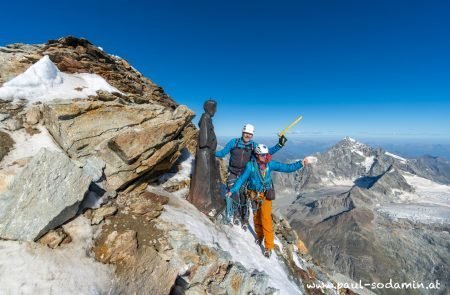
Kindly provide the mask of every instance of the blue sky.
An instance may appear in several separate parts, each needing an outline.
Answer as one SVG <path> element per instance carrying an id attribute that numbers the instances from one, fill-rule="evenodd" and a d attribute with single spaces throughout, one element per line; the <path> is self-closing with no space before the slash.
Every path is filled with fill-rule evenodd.
<path id="1" fill-rule="evenodd" d="M 305 117 L 289 136 L 317 138 L 351 136 L 357 138 L 409 139 L 436 142 L 450 141 L 450 33 L 450 1 L 362 1 L 106 1 L 10 1 L 2 3 L 0 45 L 19 42 L 28 43 L 43 43 L 50 39 L 72 35 L 86 38 L 109 53 L 118 55 L 128 60 L 133 66 L 162 87 L 178 102 L 189 106 L 199 115 L 202 111 L 202 102 L 211 96 L 218 101 L 218 112 L 215 118 L 216 132 L 219 136 L 238 135 L 244 123 L 254 123 L 258 135 L 273 136 L 301 114 Z"/>

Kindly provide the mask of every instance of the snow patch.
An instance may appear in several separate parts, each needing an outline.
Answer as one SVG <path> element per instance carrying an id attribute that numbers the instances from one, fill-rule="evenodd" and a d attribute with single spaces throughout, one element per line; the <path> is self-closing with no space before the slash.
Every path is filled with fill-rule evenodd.
<path id="1" fill-rule="evenodd" d="M 362 151 L 353 149 L 351 151 L 363 157 L 365 157 L 364 153 Z"/>
<path id="2" fill-rule="evenodd" d="M 274 240 L 274 244 L 278 247 L 281 253 L 283 253 L 283 246 L 281 242 L 278 238 L 278 237 L 275 236 Z"/>
<path id="3" fill-rule="evenodd" d="M 303 264 L 305 263 L 301 263 L 297 254 L 295 253 L 293 256 L 293 260 L 296 266 L 300 268 L 301 269 L 306 271 L 307 269 L 306 265 Z"/>
<path id="4" fill-rule="evenodd" d="M 427 179 L 414 175 L 408 173 L 404 173 L 403 176 L 410 185 L 414 188 L 415 192 L 413 193 L 406 192 L 399 190 L 393 190 L 395 203 L 387 204 L 379 207 L 378 211 L 387 215 L 395 220 L 401 218 L 408 219 L 415 222 L 428 223 L 450 223 L 450 186 L 439 184 Z"/>
<path id="5" fill-rule="evenodd" d="M 332 173 L 327 173 L 328 177 L 321 177 L 321 184 L 328 187 L 329 186 L 348 186 L 350 187 L 354 185 L 354 180 L 346 178 L 339 177 L 335 177 L 333 173 L 330 171 L 328 171 Z"/>
<path id="6" fill-rule="evenodd" d="M 194 163 L 194 157 L 185 149 L 183 149 L 180 157 L 179 170 L 175 173 L 167 173 L 160 176 L 158 180 L 160 183 L 171 182 L 175 183 L 185 181 L 190 179 L 190 176 L 192 172 L 192 168 Z"/>
<path id="7" fill-rule="evenodd" d="M 366 172 L 367 174 L 370 170 L 374 162 L 375 156 L 371 156 L 369 157 L 365 157 L 365 159 L 363 163 L 364 168 L 365 167 Z"/>
<path id="8" fill-rule="evenodd" d="M 0 89 L 0 100 L 9 101 L 17 99 L 27 99 L 30 103 L 39 101 L 43 102 L 58 99 L 63 99 L 86 98 L 91 95 L 95 96 L 97 91 L 101 90 L 109 92 L 121 92 L 113 87 L 101 77 L 95 74 L 84 73 L 70 74 L 64 73 L 60 71 L 47 55 L 34 64 L 23 73 L 7 82 Z"/>
<path id="9" fill-rule="evenodd" d="M 407 173 L 403 174 L 403 176 L 410 185 L 414 188 L 416 193 L 419 197 L 417 202 L 421 203 L 425 203 L 438 205 L 443 206 L 450 207 L 450 186 L 446 185 L 439 184 L 428 179 L 423 178 L 418 176 Z"/>
<path id="10" fill-rule="evenodd" d="M 304 159 L 307 159 L 310 164 L 313 165 L 317 163 L 318 161 L 317 157 L 311 156 L 309 156 Z"/>
<path id="11" fill-rule="evenodd" d="M 280 260 L 278 260 L 274 254 L 269 260 L 263 256 L 261 248 L 254 242 L 254 238 L 249 231 L 245 232 L 239 227 L 231 227 L 227 225 L 216 225 L 209 220 L 205 215 L 200 212 L 191 204 L 186 200 L 171 196 L 169 204 L 165 206 L 165 210 L 161 216 L 162 220 L 184 226 L 188 231 L 199 239 L 203 243 L 211 247 L 217 247 L 229 253 L 235 262 L 239 262 L 249 270 L 255 269 L 259 271 L 264 271 L 269 277 L 269 286 L 273 287 L 280 290 L 280 294 L 301 294 L 301 292 L 296 284 L 289 279 L 287 271 Z M 252 219 L 250 215 L 250 224 L 253 229 Z"/>
<path id="12" fill-rule="evenodd" d="M 33 135 L 28 134 L 25 129 L 21 129 L 14 132 L 7 132 L 15 142 L 13 149 L 8 153 L 0 163 L 0 169 L 4 168 L 10 165 L 15 161 L 22 158 L 32 157 L 42 148 L 46 148 L 51 151 L 58 151 L 63 152 L 61 148 L 56 144 L 52 137 L 49 133 L 47 129 L 41 125 L 36 128 L 41 132 Z"/>
<path id="13" fill-rule="evenodd" d="M 64 226 L 65 231 L 72 237 L 72 243 L 54 249 L 32 242 L 0 241 L 0 259 L 2 266 L 0 270 L 0 285 L 2 294 L 102 294 L 112 293 L 114 272 L 113 267 L 97 262 L 86 254 L 92 242 L 93 233 L 89 221 L 81 216 Z"/>
<path id="14" fill-rule="evenodd" d="M 385 152 L 385 155 L 389 156 L 398 160 L 400 160 L 401 163 L 406 164 L 407 161 L 408 160 L 397 155 L 387 152 Z"/>

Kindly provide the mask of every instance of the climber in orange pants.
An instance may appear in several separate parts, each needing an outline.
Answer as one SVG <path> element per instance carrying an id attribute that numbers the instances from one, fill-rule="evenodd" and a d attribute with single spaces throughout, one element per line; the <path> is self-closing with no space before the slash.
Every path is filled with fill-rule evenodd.
<path id="1" fill-rule="evenodd" d="M 272 171 L 287 172 L 292 172 L 300 169 L 309 162 L 305 159 L 291 164 L 286 164 L 275 161 L 271 161 L 271 156 L 267 147 L 263 144 L 258 144 L 254 151 L 256 157 L 248 162 L 244 171 L 226 195 L 228 197 L 237 192 L 244 183 L 248 181 L 247 190 L 249 197 L 253 204 L 256 204 L 257 209 L 254 213 L 254 221 L 256 236 L 256 243 L 261 244 L 264 238 L 264 255 L 269 258 L 274 247 L 274 236 L 271 213 L 272 213 L 272 200 L 274 200 L 275 196 L 271 174 Z"/>
<path id="2" fill-rule="evenodd" d="M 271 218 L 272 210 L 272 200 L 267 200 L 264 193 L 259 193 L 255 191 L 249 190 L 248 192 L 250 201 L 252 199 L 252 207 L 258 209 L 253 213 L 254 228 L 256 235 L 256 243 L 260 245 L 264 239 L 265 241 L 265 249 L 274 249 L 274 237 L 272 221 L 272 216 Z"/>

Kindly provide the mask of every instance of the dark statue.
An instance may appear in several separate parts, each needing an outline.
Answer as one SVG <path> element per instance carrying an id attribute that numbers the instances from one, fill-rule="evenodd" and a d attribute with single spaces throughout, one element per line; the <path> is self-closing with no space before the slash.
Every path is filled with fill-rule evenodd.
<path id="1" fill-rule="evenodd" d="M 216 159 L 215 154 L 217 143 L 217 139 L 214 130 L 212 119 L 216 111 L 216 107 L 217 103 L 213 100 L 209 100 L 204 103 L 204 111 L 199 122 L 199 135 L 194 167 L 191 179 L 191 185 L 188 200 L 193 204 L 201 211 L 209 216 L 214 217 L 222 211 L 225 206 L 224 200 L 220 195 L 220 177 L 219 164 Z"/>

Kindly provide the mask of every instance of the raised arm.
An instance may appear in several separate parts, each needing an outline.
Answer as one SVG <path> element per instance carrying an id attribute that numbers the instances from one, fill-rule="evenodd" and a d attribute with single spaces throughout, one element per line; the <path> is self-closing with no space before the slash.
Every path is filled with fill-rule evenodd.
<path id="1" fill-rule="evenodd" d="M 222 150 L 218 151 L 216 151 L 215 156 L 221 158 L 225 157 L 231 150 L 233 147 L 235 143 L 235 139 L 231 139 Z"/>
<path id="2" fill-rule="evenodd" d="M 279 151 L 282 147 L 281 145 L 277 143 L 277 144 L 270 148 L 269 149 L 269 153 L 272 155 Z"/>
<path id="3" fill-rule="evenodd" d="M 284 148 L 285 142 L 286 144 L 287 138 L 283 135 L 279 137 L 279 142 L 275 145 L 273 147 L 269 148 L 269 153 L 272 155 L 279 151 L 283 146 Z"/>

